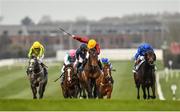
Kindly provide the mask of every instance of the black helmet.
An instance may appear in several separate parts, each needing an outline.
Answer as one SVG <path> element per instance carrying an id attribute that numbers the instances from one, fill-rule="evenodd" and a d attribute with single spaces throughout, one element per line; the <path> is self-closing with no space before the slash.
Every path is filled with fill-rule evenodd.
<path id="1" fill-rule="evenodd" d="M 80 46 L 80 50 L 87 50 L 87 45 L 85 44 L 81 44 Z"/>

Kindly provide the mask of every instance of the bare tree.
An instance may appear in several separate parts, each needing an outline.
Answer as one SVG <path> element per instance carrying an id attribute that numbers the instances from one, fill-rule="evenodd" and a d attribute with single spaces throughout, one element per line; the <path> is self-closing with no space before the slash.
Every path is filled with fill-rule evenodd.
<path id="1" fill-rule="evenodd" d="M 31 25 L 35 24 L 34 23 L 33 20 L 29 17 L 28 16 L 26 17 L 21 20 L 21 24 L 26 26 Z"/>

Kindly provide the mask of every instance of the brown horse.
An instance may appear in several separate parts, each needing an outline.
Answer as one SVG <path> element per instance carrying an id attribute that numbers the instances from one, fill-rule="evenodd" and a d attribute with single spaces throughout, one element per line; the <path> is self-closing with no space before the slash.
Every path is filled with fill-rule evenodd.
<path id="1" fill-rule="evenodd" d="M 74 68 L 72 64 L 67 64 L 69 65 L 65 65 L 64 70 L 64 79 L 62 84 L 61 85 L 62 90 L 64 98 L 77 98 L 77 97 L 79 90 L 78 81 Z"/>
<path id="2" fill-rule="evenodd" d="M 111 69 L 109 64 L 104 64 L 103 69 L 103 75 L 100 76 L 96 82 L 98 90 L 98 97 L 100 98 L 104 98 L 102 97 L 107 96 L 108 100 L 109 99 L 111 98 L 111 94 L 113 89 L 113 81 L 112 83 L 113 80 L 111 74 Z"/>
<path id="3" fill-rule="evenodd" d="M 84 96 L 85 94 L 85 89 L 88 94 L 88 98 L 92 98 L 95 97 L 93 98 L 97 97 L 96 81 L 96 80 L 102 73 L 98 64 L 98 55 L 96 49 L 89 49 L 88 52 L 89 56 L 84 68 L 84 69 L 81 73 L 80 71 L 79 78 L 80 83 L 81 91 L 83 91 Z"/>
<path id="4" fill-rule="evenodd" d="M 142 86 L 143 93 L 143 97 L 144 99 L 149 98 L 147 99 L 151 98 L 154 99 L 156 98 L 155 91 L 155 68 L 154 61 L 156 61 L 156 56 L 153 51 L 148 51 L 147 53 L 146 51 L 144 58 L 145 56 L 145 60 L 141 65 L 137 72 L 137 74 L 134 74 L 134 78 L 137 90 L 137 99 L 141 99 L 140 98 L 139 92 L 140 86 Z M 152 94 L 153 94 L 151 97 L 149 90 L 150 86 L 152 90 Z M 147 89 L 148 96 L 147 98 L 146 91 Z"/>
<path id="5" fill-rule="evenodd" d="M 47 82 L 47 73 L 46 75 L 42 66 L 39 62 L 37 58 L 33 56 L 29 61 L 29 65 L 27 71 L 27 73 L 29 77 L 32 91 L 33 95 L 33 99 L 37 99 L 37 95 L 36 97 L 37 91 L 37 87 L 39 87 L 38 91 L 39 95 L 39 99 L 42 99 L 43 97 L 43 96 Z"/>

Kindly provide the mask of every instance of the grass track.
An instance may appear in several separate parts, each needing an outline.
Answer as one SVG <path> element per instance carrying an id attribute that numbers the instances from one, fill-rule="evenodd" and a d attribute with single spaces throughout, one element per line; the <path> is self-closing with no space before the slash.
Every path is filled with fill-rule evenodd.
<path id="1" fill-rule="evenodd" d="M 22 100 L 16 99 L 18 100 L 13 99 L 15 100 L 0 100 L 0 110 L 42 110 L 54 110 L 52 111 L 59 110 L 63 110 L 61 111 L 68 110 L 70 111 L 75 110 L 77 111 L 82 110 L 86 111 L 89 110 L 93 111 L 97 110 L 101 111 L 102 110 L 116 111 L 117 110 L 162 110 L 180 110 L 180 102 L 176 101 L 156 101 L 158 100 L 153 101 L 151 100 L 147 101 L 127 100 Z"/>
<path id="2" fill-rule="evenodd" d="M 43 100 L 32 100 L 32 94 L 30 89 L 29 82 L 26 76 L 25 71 L 25 65 L 21 65 L 8 67 L 0 67 L 0 80 L 2 84 L 0 84 L 0 110 L 180 110 L 180 102 L 174 101 L 160 101 L 157 99 L 153 101 L 151 100 L 147 101 L 141 100 L 140 101 L 136 100 L 136 90 L 133 78 L 132 71 L 133 62 L 127 61 L 113 61 L 112 63 L 114 68 L 118 71 L 113 72 L 113 77 L 115 81 L 111 100 L 64 100 L 60 87 L 59 81 L 53 82 L 59 75 L 60 69 L 63 63 L 57 63 L 49 66 L 48 71 L 48 82 Z M 162 64 L 159 60 L 157 63 L 158 70 L 162 70 Z"/>

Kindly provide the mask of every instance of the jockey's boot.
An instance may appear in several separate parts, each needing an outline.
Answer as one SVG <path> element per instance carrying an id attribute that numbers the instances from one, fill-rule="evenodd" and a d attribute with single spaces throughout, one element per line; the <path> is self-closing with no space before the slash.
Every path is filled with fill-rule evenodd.
<path id="1" fill-rule="evenodd" d="M 142 61 L 139 59 L 137 59 L 135 63 L 132 71 L 134 72 L 132 73 L 137 73 L 138 67 L 139 69 L 139 63 Z"/>
<path id="2" fill-rule="evenodd" d="M 101 71 L 102 69 L 102 64 L 100 60 L 98 60 L 98 64 L 100 68 Z"/>
<path id="3" fill-rule="evenodd" d="M 87 62 L 87 59 L 85 59 L 79 68 L 79 71 L 83 71 L 84 68 Z"/>
<path id="4" fill-rule="evenodd" d="M 82 63 L 78 63 L 77 66 L 77 73 L 81 72 L 79 71 L 81 70 L 79 70 L 82 65 Z"/>

